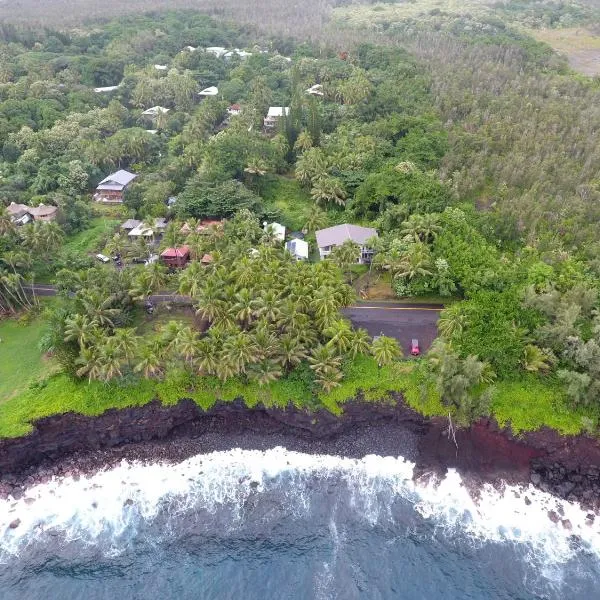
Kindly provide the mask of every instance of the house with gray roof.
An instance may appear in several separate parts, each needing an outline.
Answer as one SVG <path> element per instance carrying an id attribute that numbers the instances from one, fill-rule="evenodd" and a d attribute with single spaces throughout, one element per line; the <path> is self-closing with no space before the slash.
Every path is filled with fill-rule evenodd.
<path id="1" fill-rule="evenodd" d="M 108 203 L 122 203 L 125 190 L 129 185 L 137 176 L 137 175 L 124 170 L 119 170 L 102 180 L 97 187 L 94 199 L 99 202 Z"/>
<path id="2" fill-rule="evenodd" d="M 366 264 L 370 263 L 373 255 L 373 250 L 367 246 L 367 241 L 377 236 L 377 232 L 374 228 L 364 227 L 351 224 L 342 224 L 320 230 L 315 233 L 321 259 L 327 258 L 335 246 L 340 246 L 347 241 L 351 241 L 361 247 L 361 253 L 358 264 Z"/>

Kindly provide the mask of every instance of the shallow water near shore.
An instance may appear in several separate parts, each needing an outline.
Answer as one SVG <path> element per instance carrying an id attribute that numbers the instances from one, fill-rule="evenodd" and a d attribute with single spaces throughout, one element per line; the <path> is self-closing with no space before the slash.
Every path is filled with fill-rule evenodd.
<path id="1" fill-rule="evenodd" d="M 401 458 L 368 456 L 360 460 L 299 453 L 277 448 L 265 451 L 235 450 L 194 456 L 180 463 L 141 464 L 128 462 L 87 477 L 58 479 L 30 488 L 20 500 L 0 500 L 0 588 L 5 599 L 78 598 L 195 598 L 368 598 L 579 599 L 596 597 L 600 586 L 600 520 L 590 523 L 585 510 L 531 488 L 506 486 L 501 492 L 485 485 L 474 502 L 457 472 L 451 471 L 441 480 L 412 481 L 413 464 Z M 547 516 L 550 510 L 560 518 L 556 524 Z"/>

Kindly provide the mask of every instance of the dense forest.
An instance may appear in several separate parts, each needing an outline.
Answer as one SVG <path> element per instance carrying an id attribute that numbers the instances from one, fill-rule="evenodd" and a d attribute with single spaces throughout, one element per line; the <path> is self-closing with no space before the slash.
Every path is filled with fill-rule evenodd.
<path id="1" fill-rule="evenodd" d="M 415 407 L 454 415 L 463 423 L 489 412 L 522 428 L 548 424 L 572 431 L 597 428 L 600 393 L 600 248 L 598 241 L 600 186 L 600 89 L 596 80 L 573 74 L 564 60 L 522 28 L 557 27 L 592 21 L 597 17 L 594 4 L 522 3 L 447 13 L 430 5 L 319 6 L 276 30 L 274 18 L 265 23 L 266 32 L 227 24 L 196 13 L 165 13 L 126 17 L 78 30 L 35 29 L 5 24 L 0 28 L 0 198 L 3 205 L 57 206 L 58 220 L 16 226 L 6 210 L 0 216 L 0 308 L 7 314 L 38 311 L 38 298 L 27 290 L 32 280 L 58 285 L 59 297 L 45 315 L 46 331 L 39 345 L 59 366 L 59 374 L 32 384 L 51 405 L 61 385 L 142 386 L 146 380 L 186 382 L 185 390 L 237 382 L 243 390 L 255 385 L 284 401 L 329 403 L 380 379 L 409 393 Z M 353 329 L 338 311 L 382 281 L 396 298 L 436 299 L 448 304 L 439 321 L 440 337 L 424 359 L 400 362 L 400 344 L 384 336 L 371 340 L 365 331 Z M 294 262 L 265 223 L 276 221 L 303 233 L 314 248 L 315 230 L 346 222 L 376 227 L 371 268 L 356 266 L 358 246 L 341 245 L 327 261 Z M 159 263 L 139 265 L 155 251 L 143 236 L 133 241 L 118 225 L 129 217 L 151 226 L 157 218 L 168 220 L 158 248 L 187 246 L 193 260 L 186 270 L 170 271 Z M 157 326 L 144 322 L 142 303 L 159 290 L 176 290 L 194 301 L 194 314 L 163 315 Z M 98 205 L 90 200 L 95 186 L 114 169 L 126 169 L 138 175 L 119 207 Z M 269 106 L 290 107 L 273 132 L 262 129 Z M 96 264 L 95 251 L 122 258 L 126 268 Z M 203 48 L 245 49 L 226 58 Z M 304 26 L 328 42 L 302 41 Z M 214 97 L 199 97 L 197 92 L 215 85 L 219 91 Z M 150 116 L 141 114 L 152 106 L 164 109 Z M 15 399 L 31 400 L 31 391 Z"/>

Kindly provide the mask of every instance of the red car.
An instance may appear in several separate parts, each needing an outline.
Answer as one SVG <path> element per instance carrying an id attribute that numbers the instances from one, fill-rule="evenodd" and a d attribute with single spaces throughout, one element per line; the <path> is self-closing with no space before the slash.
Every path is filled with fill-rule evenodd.
<path id="1" fill-rule="evenodd" d="M 416 356 L 420 355 L 420 350 L 419 343 L 418 339 L 412 339 L 411 346 L 411 355 Z"/>

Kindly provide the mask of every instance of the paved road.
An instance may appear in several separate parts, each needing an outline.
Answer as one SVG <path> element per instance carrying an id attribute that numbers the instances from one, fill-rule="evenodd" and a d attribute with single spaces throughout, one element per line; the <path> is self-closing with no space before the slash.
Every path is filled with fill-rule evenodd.
<path id="1" fill-rule="evenodd" d="M 407 354 L 410 350 L 411 339 L 415 338 L 419 340 L 421 351 L 425 352 L 437 336 L 437 322 L 442 306 L 430 304 L 420 304 L 408 305 L 390 302 L 363 302 L 342 311 L 352 322 L 355 326 L 365 328 L 371 336 L 384 334 L 398 339 L 404 348 Z M 150 301 L 155 304 L 168 302 L 180 305 L 191 305 L 192 301 L 189 297 L 172 294 L 168 292 L 161 292 L 150 297 Z M 26 288 L 41 296 L 54 296 L 57 288 L 53 285 L 37 284 Z"/>
<path id="2" fill-rule="evenodd" d="M 413 338 L 418 339 L 421 351 L 425 352 L 437 336 L 437 321 L 442 307 L 438 305 L 406 305 L 391 303 L 366 302 L 347 308 L 342 311 L 352 322 L 355 326 L 365 328 L 372 337 L 381 334 L 396 338 L 402 345 L 406 353 L 410 353 L 410 345 Z"/>

